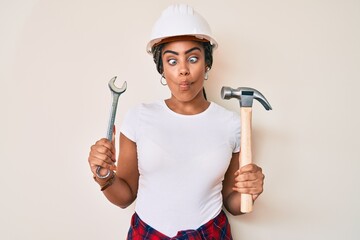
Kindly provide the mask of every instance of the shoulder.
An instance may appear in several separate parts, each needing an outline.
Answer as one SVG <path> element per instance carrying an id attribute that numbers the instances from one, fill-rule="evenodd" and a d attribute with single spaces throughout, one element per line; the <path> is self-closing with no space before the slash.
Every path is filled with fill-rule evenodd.
<path id="1" fill-rule="evenodd" d="M 227 119 L 238 119 L 239 115 L 237 112 L 229 110 L 222 106 L 214 102 L 211 102 L 212 108 L 213 109 L 213 113 L 217 115 L 222 118 Z"/>
<path id="2" fill-rule="evenodd" d="M 164 108 L 162 104 L 161 101 L 159 101 L 148 103 L 141 103 L 134 106 L 130 108 L 126 114 L 127 118 L 129 118 L 137 122 L 141 121 L 145 119 L 158 118 L 156 117 L 160 116 L 162 112 L 163 114 Z"/>
<path id="3" fill-rule="evenodd" d="M 161 101 L 154 101 L 156 102 L 146 103 L 140 103 L 130 108 L 128 111 L 129 114 L 133 114 L 137 113 L 138 114 L 145 111 L 149 111 L 160 110 L 162 108 Z"/>
<path id="4" fill-rule="evenodd" d="M 134 142 L 138 141 L 139 134 L 141 131 L 142 127 L 145 124 L 153 123 L 153 121 L 156 121 L 159 111 L 160 106 L 160 102 L 155 102 L 153 103 L 143 103 L 130 107 L 130 108 L 125 115 L 124 119 L 121 126 L 120 131 L 128 138 Z"/>
<path id="5" fill-rule="evenodd" d="M 217 119 L 217 124 L 223 125 L 223 127 L 230 130 L 231 131 L 236 131 L 236 132 L 240 131 L 240 116 L 237 112 L 229 110 L 222 106 L 216 103 L 212 102 L 212 113 L 211 118 Z"/>
<path id="6" fill-rule="evenodd" d="M 134 110 L 137 111 L 150 111 L 162 109 L 163 107 L 162 101 L 153 101 L 155 102 L 145 103 L 141 103 L 133 107 L 133 112 Z"/>

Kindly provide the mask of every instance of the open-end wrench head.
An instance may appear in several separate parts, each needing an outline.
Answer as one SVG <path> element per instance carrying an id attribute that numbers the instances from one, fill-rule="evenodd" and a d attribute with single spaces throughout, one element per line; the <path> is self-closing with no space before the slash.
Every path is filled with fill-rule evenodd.
<path id="1" fill-rule="evenodd" d="M 117 77 L 116 76 L 114 77 L 110 80 L 108 86 L 109 84 L 109 87 L 112 92 L 120 94 L 126 91 L 127 87 L 127 82 L 125 81 L 122 86 L 123 87 L 119 88 L 115 86 L 115 82 Z"/>

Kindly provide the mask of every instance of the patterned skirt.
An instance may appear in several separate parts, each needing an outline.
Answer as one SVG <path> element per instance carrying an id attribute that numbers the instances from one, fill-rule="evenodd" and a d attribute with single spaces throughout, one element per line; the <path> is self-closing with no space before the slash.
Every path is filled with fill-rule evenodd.
<path id="1" fill-rule="evenodd" d="M 177 235 L 173 237 L 169 237 L 154 229 L 150 226 L 143 222 L 136 213 L 132 216 L 130 229 L 128 233 L 127 240 L 232 240 L 230 225 L 227 217 L 225 213 L 221 211 L 218 216 L 201 226 L 195 230 L 191 230 L 179 231 Z"/>

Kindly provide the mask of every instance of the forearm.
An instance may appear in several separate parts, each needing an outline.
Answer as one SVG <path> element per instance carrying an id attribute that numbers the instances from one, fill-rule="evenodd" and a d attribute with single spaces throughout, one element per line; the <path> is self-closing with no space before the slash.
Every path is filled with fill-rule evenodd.
<path id="1" fill-rule="evenodd" d="M 108 187 L 104 190 L 102 191 L 106 198 L 113 204 L 122 208 L 125 208 L 132 204 L 133 202 L 136 198 L 136 193 L 133 192 L 127 182 L 120 178 L 116 176 L 115 177 L 114 182 Z M 99 185 L 103 185 L 105 184 L 98 181 Z"/>

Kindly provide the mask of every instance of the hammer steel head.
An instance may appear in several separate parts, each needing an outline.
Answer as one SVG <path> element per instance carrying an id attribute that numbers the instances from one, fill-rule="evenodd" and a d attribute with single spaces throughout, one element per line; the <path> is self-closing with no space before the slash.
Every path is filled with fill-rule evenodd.
<path id="1" fill-rule="evenodd" d="M 120 94 L 126 91 L 127 87 L 127 82 L 125 81 L 122 86 L 121 88 L 116 87 L 114 83 L 115 83 L 117 77 L 116 76 L 114 77 L 110 80 L 108 84 L 111 91 L 115 93 Z"/>
<path id="2" fill-rule="evenodd" d="M 229 87 L 222 87 L 221 91 L 221 95 L 222 99 L 226 99 L 235 98 L 239 99 L 240 105 L 242 107 L 252 107 L 253 101 L 253 99 L 257 99 L 264 107 L 267 110 L 272 110 L 271 106 L 264 96 L 257 90 L 252 88 L 244 87 L 240 87 L 236 89 L 233 89 Z"/>

